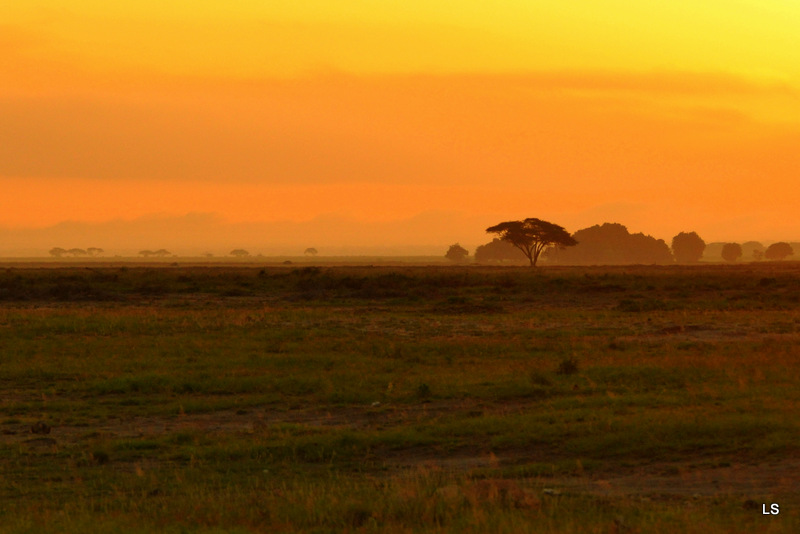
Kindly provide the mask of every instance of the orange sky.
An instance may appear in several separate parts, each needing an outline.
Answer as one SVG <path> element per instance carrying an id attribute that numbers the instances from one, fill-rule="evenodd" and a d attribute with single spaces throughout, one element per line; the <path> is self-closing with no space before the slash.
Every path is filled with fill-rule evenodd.
<path id="1" fill-rule="evenodd" d="M 206 0 L 150 1 L 34 0 L 0 4 L 0 226 L 13 229 L 48 227 L 64 221 L 93 222 L 212 213 L 222 223 L 312 221 L 327 217 L 388 223 L 435 213 L 429 223 L 443 230 L 423 237 L 416 226 L 395 226 L 385 242 L 395 245 L 432 244 L 432 236 L 476 245 L 488 240 L 480 225 L 452 232 L 453 219 L 479 224 L 524 217 L 548 218 L 572 231 L 600 222 L 617 222 L 667 240 L 681 230 L 696 230 L 707 240 L 799 240 L 800 168 L 800 4 L 792 0 L 727 0 L 644 2 L 638 0 L 506 1 L 285 0 L 221 2 Z M 357 237 L 328 236 L 332 244 L 358 246 Z"/>

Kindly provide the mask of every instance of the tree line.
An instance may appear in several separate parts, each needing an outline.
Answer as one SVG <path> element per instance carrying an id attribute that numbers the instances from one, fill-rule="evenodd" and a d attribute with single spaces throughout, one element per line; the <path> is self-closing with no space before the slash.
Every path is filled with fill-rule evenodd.
<path id="1" fill-rule="evenodd" d="M 757 242 L 714 244 L 710 246 L 695 232 L 681 232 L 674 237 L 669 245 L 663 240 L 641 233 L 630 233 L 624 225 L 617 223 L 606 223 L 579 230 L 570 235 L 562 226 L 535 218 L 529 218 L 521 221 L 507 221 L 488 228 L 486 232 L 497 236 L 491 241 L 476 248 L 474 256 L 475 261 L 482 263 L 497 261 L 527 261 L 532 266 L 536 266 L 540 258 L 554 264 L 584 265 L 601 264 L 649 264 L 696 263 L 706 254 L 713 251 L 720 258 L 728 262 L 735 262 L 743 258 L 752 261 L 767 260 L 778 261 L 794 255 L 793 247 L 787 242 L 774 243 L 766 247 Z M 470 252 L 456 242 L 447 251 L 444 257 L 457 262 L 466 261 Z"/>
<path id="2" fill-rule="evenodd" d="M 54 257 L 58 258 L 66 256 L 79 257 L 83 257 L 87 256 L 91 257 L 98 256 L 104 253 L 103 248 L 94 247 L 90 247 L 86 249 L 78 248 L 66 249 L 59 247 L 55 247 L 49 250 L 49 254 Z"/>
<path id="3" fill-rule="evenodd" d="M 92 247 L 85 249 L 78 248 L 66 249 L 59 247 L 55 247 L 49 250 L 50 255 L 56 258 L 60 258 L 68 256 L 75 257 L 94 257 L 102 255 L 105 251 L 102 248 Z M 139 251 L 138 255 L 146 258 L 155 257 L 159 258 L 175 256 L 171 251 L 163 249 L 151 250 L 147 249 Z M 229 251 L 229 255 L 238 258 L 245 258 L 251 256 L 250 252 L 240 248 Z M 317 249 L 313 247 L 305 248 L 304 255 L 314 257 L 319 253 Z M 213 257 L 212 253 L 205 253 L 204 257 Z"/>

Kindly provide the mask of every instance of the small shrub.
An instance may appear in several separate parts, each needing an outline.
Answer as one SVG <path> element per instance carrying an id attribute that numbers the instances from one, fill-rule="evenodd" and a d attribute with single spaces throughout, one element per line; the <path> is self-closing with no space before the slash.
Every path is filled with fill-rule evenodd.
<path id="1" fill-rule="evenodd" d="M 578 362 L 575 358 L 569 357 L 561 360 L 556 370 L 556 374 L 561 375 L 573 375 L 579 373 L 579 367 Z"/>
<path id="2" fill-rule="evenodd" d="M 422 383 L 417 387 L 416 394 L 417 398 L 429 398 L 431 395 L 431 389 L 426 383 Z"/>
<path id="3" fill-rule="evenodd" d="M 313 266 L 311 267 L 305 267 L 291 270 L 290 274 L 294 276 L 315 276 L 321 274 L 322 270 L 318 267 Z"/>
<path id="4" fill-rule="evenodd" d="M 109 463 L 110 459 L 109 454 L 104 451 L 95 451 L 90 454 L 90 459 L 94 464 L 99 465 L 103 465 Z"/>
<path id="5" fill-rule="evenodd" d="M 665 310 L 669 308 L 665 302 L 659 299 L 644 299 L 640 300 L 628 299 L 622 299 L 618 304 L 616 308 L 618 311 L 627 312 L 643 312 Z"/>
<path id="6" fill-rule="evenodd" d="M 539 386 L 552 386 L 552 381 L 545 374 L 539 371 L 532 371 L 529 375 L 529 377 L 531 384 Z"/>
<path id="7" fill-rule="evenodd" d="M 357 528 L 363 527 L 373 516 L 371 510 L 362 504 L 353 503 L 346 507 L 344 510 L 343 516 L 346 526 Z"/>

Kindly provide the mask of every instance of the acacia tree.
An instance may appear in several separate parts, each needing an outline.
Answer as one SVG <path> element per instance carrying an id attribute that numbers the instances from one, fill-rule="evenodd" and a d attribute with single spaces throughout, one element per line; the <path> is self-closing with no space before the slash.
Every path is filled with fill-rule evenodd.
<path id="1" fill-rule="evenodd" d="M 469 254 L 467 250 L 458 243 L 450 246 L 448 250 L 445 255 L 448 260 L 459 262 L 465 260 Z"/>
<path id="2" fill-rule="evenodd" d="M 306 249 L 305 248 L 304 255 L 309 256 L 315 256 L 318 254 L 318 250 L 317 249 L 313 247 L 310 247 Z"/>
<path id="3" fill-rule="evenodd" d="M 528 218 L 522 221 L 508 221 L 488 228 L 486 233 L 496 233 L 501 240 L 509 242 L 520 250 L 529 260 L 531 266 L 535 267 L 539 257 L 544 250 L 551 246 L 563 247 L 576 245 L 577 241 L 561 226 L 535 218 Z"/>
<path id="4" fill-rule="evenodd" d="M 230 252 L 230 256 L 231 255 L 235 257 L 248 257 L 250 254 L 247 250 L 243 249 L 235 249 Z"/>
<path id="5" fill-rule="evenodd" d="M 772 244 L 768 247 L 764 253 L 764 257 L 769 260 L 782 260 L 785 258 L 794 254 L 793 248 L 788 243 L 784 242 L 778 242 Z"/>
<path id="6" fill-rule="evenodd" d="M 673 238 L 671 246 L 675 260 L 679 263 L 695 263 L 699 261 L 702 256 L 705 249 L 705 243 L 696 232 L 681 232 Z"/>
<path id="7" fill-rule="evenodd" d="M 721 254 L 723 259 L 729 262 L 734 262 L 741 257 L 742 257 L 743 253 L 742 246 L 737 243 L 727 243 L 722 247 Z"/>

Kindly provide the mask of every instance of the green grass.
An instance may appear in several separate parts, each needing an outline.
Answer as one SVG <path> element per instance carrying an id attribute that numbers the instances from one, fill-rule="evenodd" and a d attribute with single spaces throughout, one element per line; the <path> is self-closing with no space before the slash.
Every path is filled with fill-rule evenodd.
<path id="1" fill-rule="evenodd" d="M 0 532 L 250 532 L 254 531 L 369 532 L 787 532 L 799 530 L 797 486 L 770 465 L 790 470 L 800 442 L 800 365 L 800 267 L 787 265 L 599 268 L 347 267 L 211 267 L 7 269 L 0 273 Z M 760 502 L 781 502 L 781 516 L 761 517 Z M 38 420 L 53 428 L 46 436 L 30 432 Z"/>

